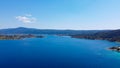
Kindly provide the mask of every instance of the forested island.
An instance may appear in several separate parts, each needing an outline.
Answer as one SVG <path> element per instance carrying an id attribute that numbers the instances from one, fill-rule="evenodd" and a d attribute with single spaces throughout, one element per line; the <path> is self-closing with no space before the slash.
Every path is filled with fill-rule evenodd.
<path id="1" fill-rule="evenodd" d="M 17 40 L 27 38 L 41 38 L 45 37 L 41 35 L 37 35 L 27 34 L 18 34 L 14 35 L 0 35 L 0 40 Z"/>

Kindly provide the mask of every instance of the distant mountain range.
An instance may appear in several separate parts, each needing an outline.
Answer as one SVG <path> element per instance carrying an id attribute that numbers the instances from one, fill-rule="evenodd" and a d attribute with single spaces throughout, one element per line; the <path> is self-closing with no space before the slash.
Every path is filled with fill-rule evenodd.
<path id="1" fill-rule="evenodd" d="M 17 28 L 12 28 L 4 29 L 0 29 L 0 34 L 88 34 L 95 33 L 103 31 L 109 31 L 107 30 L 62 30 L 48 29 L 42 29 L 28 28 L 23 27 L 19 27 Z"/>

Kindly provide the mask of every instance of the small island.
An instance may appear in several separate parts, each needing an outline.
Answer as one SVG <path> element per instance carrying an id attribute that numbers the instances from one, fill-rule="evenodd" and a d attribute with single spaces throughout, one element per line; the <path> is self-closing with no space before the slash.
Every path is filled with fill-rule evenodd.
<path id="1" fill-rule="evenodd" d="M 18 40 L 26 38 L 43 38 L 45 36 L 39 35 L 27 34 L 16 34 L 14 35 L 0 35 L 0 40 Z"/>
<path id="2" fill-rule="evenodd" d="M 120 46 L 114 46 L 112 47 L 108 48 L 113 51 L 120 52 Z"/>

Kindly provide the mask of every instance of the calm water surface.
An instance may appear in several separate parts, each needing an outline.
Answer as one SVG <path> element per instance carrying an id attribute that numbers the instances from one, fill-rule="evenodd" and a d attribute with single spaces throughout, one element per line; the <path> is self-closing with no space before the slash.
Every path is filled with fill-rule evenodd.
<path id="1" fill-rule="evenodd" d="M 0 68 L 120 68 L 120 53 L 114 52 L 107 49 L 108 47 L 113 46 L 120 45 L 117 43 L 100 40 L 94 40 L 78 39 L 67 37 L 52 36 L 48 36 L 44 38 L 33 38 L 21 40 L 0 40 Z"/>

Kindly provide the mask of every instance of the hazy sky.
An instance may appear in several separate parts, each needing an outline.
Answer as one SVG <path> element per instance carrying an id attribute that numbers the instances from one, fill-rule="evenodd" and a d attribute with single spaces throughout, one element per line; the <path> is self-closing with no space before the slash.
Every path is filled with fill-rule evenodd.
<path id="1" fill-rule="evenodd" d="M 5 28 L 25 27 L 44 29 L 71 29 L 84 30 L 88 30 L 105 29 L 120 29 L 120 0 L 0 0 L 0 29 Z"/>

